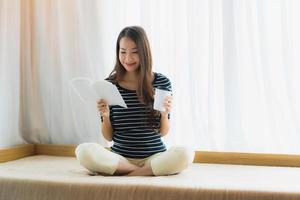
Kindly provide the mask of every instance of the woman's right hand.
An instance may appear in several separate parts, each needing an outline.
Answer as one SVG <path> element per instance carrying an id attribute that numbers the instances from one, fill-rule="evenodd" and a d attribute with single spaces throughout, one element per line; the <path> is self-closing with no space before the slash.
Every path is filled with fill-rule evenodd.
<path id="1" fill-rule="evenodd" d="M 107 101 L 103 99 L 101 99 L 98 101 L 97 102 L 98 111 L 99 111 L 101 116 L 105 118 L 109 118 L 110 111 L 109 108 Z"/>

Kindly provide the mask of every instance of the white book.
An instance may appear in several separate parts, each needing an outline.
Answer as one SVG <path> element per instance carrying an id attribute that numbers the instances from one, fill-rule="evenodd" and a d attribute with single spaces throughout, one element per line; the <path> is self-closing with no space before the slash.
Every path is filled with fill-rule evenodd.
<path id="1" fill-rule="evenodd" d="M 70 84 L 82 101 L 87 102 L 94 102 L 94 103 L 101 99 L 105 99 L 108 103 L 110 105 L 119 105 L 119 106 L 127 108 L 127 106 L 116 86 L 110 82 L 103 80 L 93 80 L 89 78 L 82 77 L 78 77 L 70 80 Z"/>

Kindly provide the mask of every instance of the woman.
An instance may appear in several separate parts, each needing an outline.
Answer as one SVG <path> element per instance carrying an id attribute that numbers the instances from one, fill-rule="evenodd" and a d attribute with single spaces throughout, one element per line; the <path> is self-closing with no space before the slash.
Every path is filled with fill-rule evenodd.
<path id="1" fill-rule="evenodd" d="M 153 175 L 167 175 L 179 173 L 188 166 L 189 155 L 184 147 L 172 147 L 168 151 L 160 138 L 169 132 L 169 114 L 171 110 L 172 100 L 171 96 L 165 98 L 164 105 L 165 111 L 160 112 L 153 109 L 154 95 L 155 88 L 171 91 L 171 83 L 167 77 L 159 73 L 152 72 L 152 58 L 149 43 L 145 32 L 142 27 L 134 26 L 123 28 L 118 37 L 116 48 L 116 63 L 114 68 L 107 80 L 116 85 L 128 108 L 123 108 L 119 106 L 108 106 L 106 100 L 102 99 L 97 102 L 98 109 L 101 115 L 102 129 L 102 133 L 105 139 L 114 142 L 113 146 L 109 150 L 96 143 L 86 143 L 79 145 L 76 149 L 76 154 L 77 158 L 84 167 L 91 171 L 103 174 L 116 175 L 142 176 Z"/>

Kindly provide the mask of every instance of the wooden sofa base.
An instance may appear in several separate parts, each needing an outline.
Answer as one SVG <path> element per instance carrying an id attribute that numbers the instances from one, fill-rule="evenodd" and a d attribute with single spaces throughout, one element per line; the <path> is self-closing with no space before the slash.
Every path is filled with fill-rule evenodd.
<path id="1" fill-rule="evenodd" d="M 203 163 L 226 164 L 251 165 L 272 166 L 298 167 L 300 167 L 300 155 L 271 154 L 246 153 L 226 152 L 198 151 L 196 151 L 195 154 L 194 163 Z M 37 155 L 42 155 L 65 156 L 75 156 L 74 152 L 77 145 L 68 145 L 46 144 L 24 144 L 16 146 L 7 148 L 0 148 L 0 163 L 9 161 L 14 160 L 28 156 Z"/>

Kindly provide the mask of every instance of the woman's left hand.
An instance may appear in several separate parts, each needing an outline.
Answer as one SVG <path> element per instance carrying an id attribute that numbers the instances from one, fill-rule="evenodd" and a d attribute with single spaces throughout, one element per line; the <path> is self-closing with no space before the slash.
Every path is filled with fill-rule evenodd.
<path id="1" fill-rule="evenodd" d="M 167 96 L 164 101 L 164 105 L 165 111 L 162 111 L 161 114 L 163 116 L 167 116 L 170 112 L 172 107 L 172 103 L 173 97 L 171 96 Z"/>

